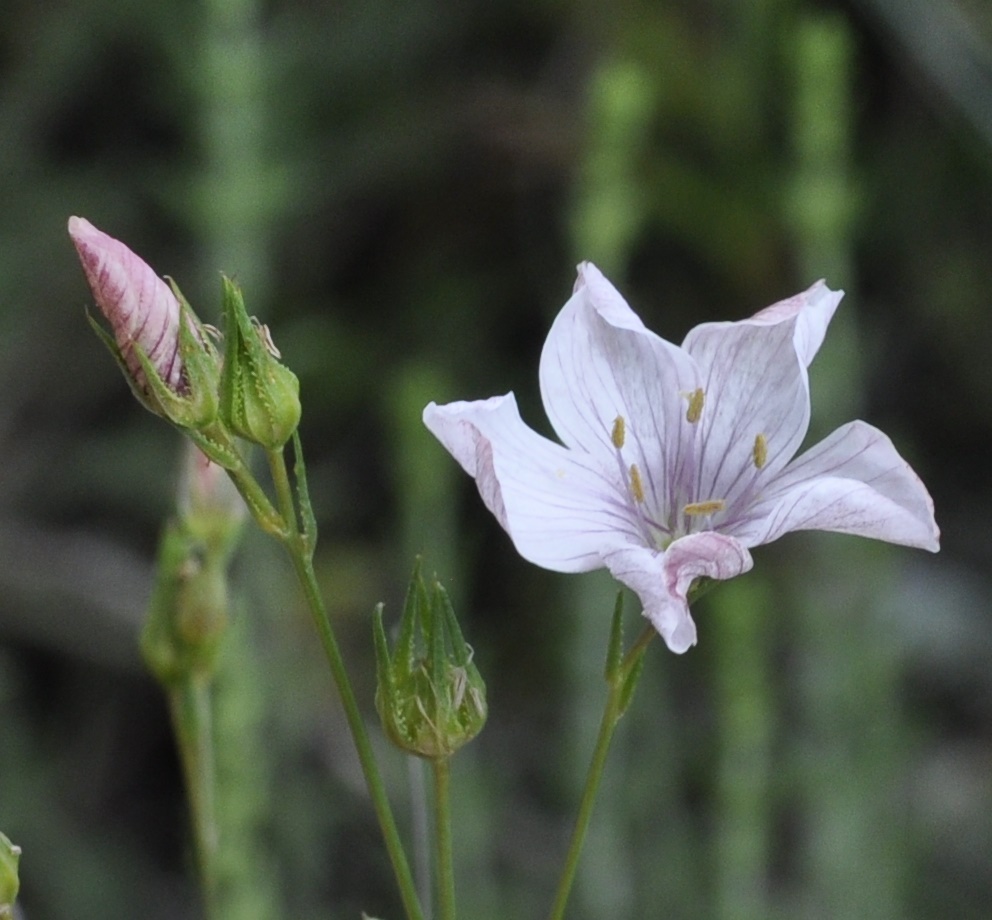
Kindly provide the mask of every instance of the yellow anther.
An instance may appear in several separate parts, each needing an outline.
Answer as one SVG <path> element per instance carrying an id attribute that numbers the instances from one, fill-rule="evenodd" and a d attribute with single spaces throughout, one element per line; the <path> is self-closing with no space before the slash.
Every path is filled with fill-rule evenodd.
<path id="1" fill-rule="evenodd" d="M 630 487 L 632 495 L 637 503 L 644 503 L 645 499 L 645 495 L 643 485 L 637 464 L 632 464 L 629 471 L 630 479 Z"/>
<path id="2" fill-rule="evenodd" d="M 755 438 L 753 449 L 753 457 L 756 468 L 761 470 L 767 462 L 767 442 L 766 438 L 763 434 L 759 433 Z"/>
<path id="3" fill-rule="evenodd" d="M 612 444 L 619 450 L 624 446 L 625 440 L 625 419 L 619 414 L 614 421 L 611 436 Z"/>
<path id="4" fill-rule="evenodd" d="M 707 515 L 722 511 L 725 507 L 725 500 L 711 500 L 700 502 L 687 504 L 683 509 L 683 514 L 690 516 L 701 515 Z"/>
<path id="5" fill-rule="evenodd" d="M 689 402 L 686 414 L 686 420 L 690 423 L 697 423 L 701 415 L 704 403 L 704 392 L 702 388 L 698 388 L 688 395 Z"/>

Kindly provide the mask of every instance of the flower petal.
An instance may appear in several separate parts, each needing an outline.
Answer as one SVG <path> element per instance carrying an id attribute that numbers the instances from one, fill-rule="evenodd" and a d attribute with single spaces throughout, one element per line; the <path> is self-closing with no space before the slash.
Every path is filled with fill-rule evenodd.
<path id="1" fill-rule="evenodd" d="M 605 562 L 612 575 L 638 594 L 644 608 L 644 614 L 653 624 L 673 652 L 682 653 L 696 643 L 696 628 L 686 598 L 693 581 L 701 576 L 720 580 L 732 578 L 749 570 L 753 563 L 750 554 L 743 544 L 731 537 L 713 532 L 701 532 L 675 540 L 662 554 L 642 547 L 625 547 L 606 555 Z"/>
<path id="2" fill-rule="evenodd" d="M 521 419 L 513 393 L 485 400 L 426 406 L 422 417 L 426 426 L 475 480 L 484 502 L 513 540 L 516 550 L 531 562 L 556 571 L 577 572 L 603 567 L 602 552 L 628 541 L 644 541 L 615 477 L 594 459 L 570 451 L 532 431 Z"/>
<path id="3" fill-rule="evenodd" d="M 693 361 L 679 348 L 647 330 L 613 286 L 590 262 L 579 266 L 575 291 L 553 324 L 542 353 L 540 371 L 541 392 L 547 414 L 559 438 L 568 447 L 586 452 L 605 462 L 615 462 L 616 448 L 610 439 L 616 417 L 624 417 L 629 452 L 635 454 L 645 481 L 649 507 L 665 507 L 662 491 L 680 465 L 680 454 L 691 446 L 678 434 L 689 396 L 698 385 L 698 373 Z"/>
<path id="4" fill-rule="evenodd" d="M 821 281 L 804 293 L 769 307 L 747 320 L 729 323 L 709 323 L 698 326 L 689 333 L 683 346 L 700 365 L 706 402 L 701 417 L 703 446 L 698 469 L 698 500 L 723 499 L 731 512 L 736 501 L 747 497 L 757 483 L 770 481 L 792 458 L 806 435 L 810 412 L 807 365 L 817 351 L 843 292 L 831 292 Z M 755 447 L 759 434 L 763 440 L 764 455 L 760 467 L 754 462 Z"/>
<path id="5" fill-rule="evenodd" d="M 867 423 L 855 421 L 841 427 L 797 458 L 771 483 L 760 501 L 749 510 L 746 520 L 736 524 L 728 523 L 725 529 L 750 546 L 769 542 L 790 531 L 815 529 L 848 533 L 935 551 L 939 550 L 939 531 L 934 518 L 933 503 L 925 487 L 885 434 Z"/>
<path id="6" fill-rule="evenodd" d="M 844 291 L 831 291 L 821 279 L 806 291 L 767 307 L 743 322 L 752 325 L 774 325 L 795 319 L 794 346 L 801 362 L 807 367 L 811 364 L 822 343 L 832 317 L 844 295 Z"/>

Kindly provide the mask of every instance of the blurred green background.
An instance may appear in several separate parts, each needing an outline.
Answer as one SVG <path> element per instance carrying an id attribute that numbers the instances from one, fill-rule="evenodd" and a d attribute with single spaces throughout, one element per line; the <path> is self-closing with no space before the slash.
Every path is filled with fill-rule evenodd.
<path id="1" fill-rule="evenodd" d="M 198 917 L 183 799 L 165 706 L 136 651 L 157 534 L 173 498 L 179 436 L 138 406 L 84 320 L 90 297 L 64 227 L 69 214 L 83 214 L 177 280 L 204 320 L 219 321 L 219 271 L 233 274 L 302 382 L 311 489 L 320 519 L 319 571 L 362 699 L 373 719 L 370 616 L 379 599 L 394 618 L 416 552 L 447 582 L 489 688 L 489 726 L 453 763 L 460 908 L 472 920 L 542 917 L 549 907 L 605 690 L 599 678 L 615 588 L 609 577 L 548 574 L 520 560 L 462 473 L 419 423 L 424 403 L 516 391 L 526 420 L 547 432 L 536 385 L 539 348 L 583 258 L 598 263 L 654 331 L 676 342 L 699 321 L 741 318 L 824 277 L 848 293 L 812 372 L 813 437 L 858 416 L 887 431 L 932 491 L 944 542 L 939 556 L 833 535 L 794 535 L 756 551 L 754 572 L 711 593 L 698 607 L 700 645 L 678 658 L 655 642 L 636 701 L 621 726 L 569 913 L 571 918 L 972 918 L 992 916 L 992 621 L 989 608 L 992 406 L 992 7 L 982 0 L 621 0 L 598 2 L 373 0 L 2 0 L 0 25 L 0 828 L 22 848 L 22 904 L 29 920 Z M 252 534 L 236 566 L 238 613 L 218 691 L 224 831 L 229 920 L 401 915 L 382 845 L 313 631 L 278 547 Z M 404 829 L 417 824 L 418 768 L 381 746 Z"/>

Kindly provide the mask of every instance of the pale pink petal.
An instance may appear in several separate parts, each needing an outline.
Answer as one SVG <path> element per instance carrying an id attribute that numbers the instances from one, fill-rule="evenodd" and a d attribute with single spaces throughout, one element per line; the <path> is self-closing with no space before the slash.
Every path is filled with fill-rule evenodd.
<path id="1" fill-rule="evenodd" d="M 844 425 L 796 459 L 768 487 L 758 503 L 749 510 L 745 520 L 727 523 L 724 528 L 751 546 L 772 541 L 788 531 L 817 529 L 847 533 L 935 551 L 939 549 L 939 532 L 934 517 L 932 499 L 914 471 L 898 453 L 887 435 L 860 420 Z"/>
<path id="2" fill-rule="evenodd" d="M 805 293 L 767 308 L 748 320 L 731 323 L 709 323 L 694 328 L 683 345 L 700 366 L 705 397 L 700 420 L 703 444 L 698 469 L 698 500 L 725 500 L 729 509 L 758 482 L 770 481 L 792 458 L 807 433 L 810 411 L 807 364 L 818 348 L 841 295 L 819 283 Z M 760 435 L 766 451 L 760 470 L 755 462 L 755 445 Z"/>
<path id="3" fill-rule="evenodd" d="M 617 416 L 624 417 L 628 444 L 624 455 L 627 463 L 638 462 L 650 506 L 663 507 L 673 472 L 686 464 L 680 462 L 683 452 L 692 448 L 679 433 L 692 391 L 697 387 L 697 372 L 691 359 L 678 348 L 646 329 L 613 286 L 589 263 L 581 264 L 574 294 L 554 321 L 541 356 L 540 379 L 543 402 L 554 429 L 565 445 L 601 458 L 615 457 L 616 448 L 610 439 Z"/>
<path id="4" fill-rule="evenodd" d="M 797 355 L 804 366 L 809 366 L 821 346 L 830 322 L 843 296 L 844 291 L 831 291 L 822 280 L 817 282 L 806 291 L 767 307 L 742 322 L 753 325 L 774 325 L 795 319 L 794 343 Z"/>
<path id="5" fill-rule="evenodd" d="M 701 577 L 723 580 L 732 578 L 749 570 L 753 563 L 749 552 L 737 539 L 713 532 L 703 532 L 684 537 L 674 542 L 663 552 L 650 550 L 644 547 L 624 547 L 606 555 L 605 562 L 612 575 L 639 595 L 645 614 L 673 652 L 682 653 L 696 643 L 696 628 L 687 604 L 687 594 L 694 580 Z"/>
<path id="6" fill-rule="evenodd" d="M 602 551 L 628 540 L 641 540 L 640 532 L 612 471 L 585 455 L 576 454 L 534 432 L 521 420 L 513 393 L 485 400 L 441 405 L 429 404 L 423 412 L 424 423 L 475 481 L 484 502 L 510 536 L 521 556 L 543 567 L 562 572 L 586 571 L 603 566 Z"/>
<path id="7" fill-rule="evenodd" d="M 111 326 L 117 343 L 134 380 L 140 385 L 144 383 L 144 373 L 134 352 L 134 344 L 138 345 L 169 387 L 177 392 L 183 383 L 181 358 L 179 352 L 180 306 L 170 287 L 142 260 L 125 245 L 97 228 L 84 218 L 70 217 L 68 228 L 96 302 Z"/>

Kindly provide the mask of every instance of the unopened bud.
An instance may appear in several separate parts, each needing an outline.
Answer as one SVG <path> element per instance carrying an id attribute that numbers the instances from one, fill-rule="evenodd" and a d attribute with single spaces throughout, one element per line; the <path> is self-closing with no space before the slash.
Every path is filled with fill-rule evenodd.
<path id="1" fill-rule="evenodd" d="M 136 397 L 150 410 L 183 427 L 201 428 L 213 422 L 217 413 L 216 389 L 220 358 L 189 305 L 134 252 L 81 217 L 71 217 L 67 225 L 95 300 L 114 333 L 111 338 L 94 322 L 94 327 L 118 361 Z"/>
<path id="2" fill-rule="evenodd" d="M 12 844 L 13 843 L 0 831 L 0 920 L 6 920 L 13 917 L 13 908 L 19 889 L 18 865 L 21 854 L 21 848 Z"/>
<path id="3" fill-rule="evenodd" d="M 224 277 L 225 331 L 225 352 L 220 384 L 220 415 L 231 432 L 272 451 L 283 447 L 297 429 L 301 415 L 298 379 L 287 367 L 281 364 L 267 328 L 252 320 L 247 314 L 241 292 L 233 282 Z"/>
<path id="4" fill-rule="evenodd" d="M 484 681 L 473 661 L 473 650 L 464 641 L 446 592 L 436 579 L 428 592 L 417 566 L 411 579 L 397 643 L 391 657 L 383 628 L 381 604 L 375 613 L 374 632 L 377 663 L 376 706 L 387 736 L 400 748 L 415 755 L 431 759 L 445 759 L 477 735 L 485 723 L 487 710 Z"/>
<path id="5" fill-rule="evenodd" d="M 209 458 L 190 441 L 186 441 L 177 498 L 177 506 L 184 528 L 206 544 L 224 546 L 236 537 L 246 517 L 247 509 L 240 494 L 223 467 Z"/>

